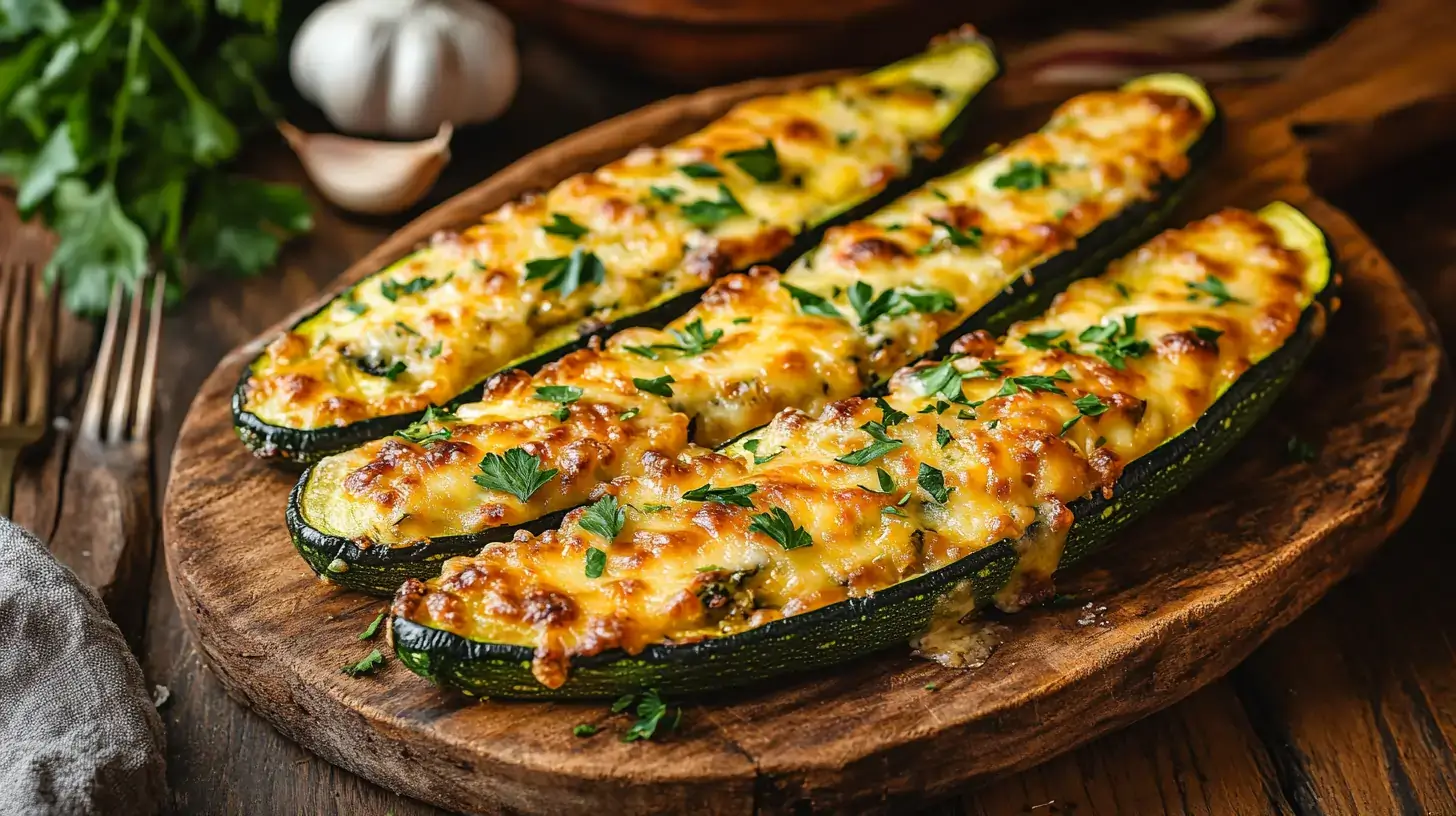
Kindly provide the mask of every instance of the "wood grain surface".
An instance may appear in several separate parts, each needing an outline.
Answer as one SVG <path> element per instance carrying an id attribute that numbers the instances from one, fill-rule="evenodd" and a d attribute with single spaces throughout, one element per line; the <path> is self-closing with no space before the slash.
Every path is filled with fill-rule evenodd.
<path id="1" fill-rule="evenodd" d="M 1411 512 L 1449 428 L 1452 390 L 1434 328 L 1391 267 L 1349 221 L 1303 188 L 1304 156 L 1285 115 L 1261 116 L 1258 96 L 1231 105 L 1233 143 L 1216 176 L 1221 180 L 1192 210 L 1286 198 L 1307 209 L 1331 236 L 1345 272 L 1345 304 L 1326 343 L 1270 422 L 1209 479 L 1130 532 L 1113 552 L 1062 581 L 1100 610 L 1094 625 L 1082 625 L 1083 610 L 1043 610 L 1007 619 L 1007 641 L 979 672 L 948 672 L 895 653 L 859 661 L 833 674 L 690 706 L 686 726 L 668 744 L 644 746 L 571 736 L 572 725 L 602 719 L 600 705 L 468 702 L 437 692 L 395 664 L 366 681 L 338 673 L 361 655 L 352 635 L 375 616 L 380 602 L 322 585 L 293 557 L 287 535 L 265 508 L 280 508 L 293 479 L 252 460 L 232 438 L 226 397 L 257 342 L 231 353 L 202 387 L 179 437 L 164 522 L 174 591 L 212 664 L 230 690 L 290 736 L 337 764 L 442 807 L 484 812 L 504 807 L 542 812 L 789 811 L 804 807 L 893 810 L 932 799 L 968 782 L 1031 764 L 1172 703 L 1228 671 L 1357 565 Z M 660 141 L 697 126 L 742 95 L 773 86 L 759 83 L 677 99 L 596 128 L 536 153 L 405 229 L 344 276 L 341 286 L 397 256 L 436 229 L 623 152 L 642 140 Z M 1267 431 L 1293 425 L 1321 441 L 1318 461 L 1301 466 L 1284 460 L 1282 438 Z M 1300 105 L 1338 90 L 1319 73 Z"/>
<path id="2" fill-rule="evenodd" d="M 1159 713 L 1035 767 L 961 791 L 929 808 L 937 816 L 969 814 L 1327 814 L 1452 813 L 1456 696 L 1456 609 L 1445 578 L 1456 569 L 1456 525 L 1443 500 L 1456 488 L 1456 456 L 1447 454 L 1409 523 L 1356 575 L 1259 649 L 1232 674 Z M 1449 3 L 1397 0 L 1351 28 L 1370 46 L 1358 59 L 1324 51 L 1311 57 L 1298 87 L 1224 96 L 1226 102 L 1290 119 L 1313 145 L 1310 178 L 1366 228 L 1430 305 L 1447 339 L 1456 334 L 1456 151 L 1440 141 L 1440 93 L 1456 76 Z M 159 548 L 148 595 L 131 600 L 146 613 L 146 637 L 140 652 L 148 679 L 171 690 L 164 714 L 173 811 L 191 814 L 439 814 L 436 808 L 385 790 L 306 751 L 231 699 L 203 661 L 174 601 Z M 312 298 L 342 270 L 398 227 L 399 221 L 357 221 L 323 208 L 314 236 L 293 246 L 280 269 L 258 280 L 207 282 L 167 322 L 157 431 L 156 496 L 168 477 L 170 452 L 191 397 L 223 354 Z M 438 201 L 542 142 L 663 95 L 662 86 L 610 75 L 583 63 L 569 50 L 529 36 L 522 43 L 526 87 L 504 121 L 457 137 L 455 159 L 433 200 Z M 15 518 L 47 539 L 61 516 L 89 500 L 64 488 L 69 432 L 63 422 L 22 460 Z M 1386 56 L 1390 50 L 1427 61 L 1422 73 L 1405 74 L 1402 86 L 1414 104 L 1371 120 L 1343 114 L 1322 101 L 1363 73 L 1377 86 L 1402 65 Z M 61 328 L 54 400 L 62 417 L 75 417 L 93 358 L 96 333 L 89 323 L 67 318 Z M 255 150 L 248 172 L 274 180 L 302 178 L 282 145 Z M 1265 425 L 1270 439 L 1303 428 L 1286 400 L 1284 426 Z M 1005 137 L 1041 116 L 1034 111 L 1014 124 L 1009 117 L 985 138 Z M 1374 92 L 1364 115 L 1389 113 Z"/>

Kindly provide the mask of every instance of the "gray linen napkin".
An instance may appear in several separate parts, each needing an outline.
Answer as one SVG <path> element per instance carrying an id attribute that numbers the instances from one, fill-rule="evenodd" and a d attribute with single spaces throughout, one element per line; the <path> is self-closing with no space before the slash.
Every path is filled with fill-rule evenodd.
<path id="1" fill-rule="evenodd" d="M 45 816 L 79 814 L 147 814 L 159 812 L 165 797 L 164 732 L 139 666 L 98 596 L 55 560 L 36 538 L 6 519 L 0 517 L 0 813 Z"/>

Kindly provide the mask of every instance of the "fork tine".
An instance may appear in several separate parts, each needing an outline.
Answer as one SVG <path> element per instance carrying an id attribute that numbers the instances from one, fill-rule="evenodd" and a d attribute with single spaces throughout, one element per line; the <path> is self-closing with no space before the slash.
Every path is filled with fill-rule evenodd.
<path id="1" fill-rule="evenodd" d="M 135 366 L 137 347 L 141 334 L 142 307 L 147 279 L 143 277 L 137 283 L 131 298 L 126 332 L 122 348 L 122 356 L 113 394 L 106 442 L 117 443 L 125 438 L 126 423 L 131 411 L 134 390 L 133 375 Z"/>
<path id="2" fill-rule="evenodd" d="M 55 331 L 56 327 L 57 289 L 48 293 L 42 279 L 43 275 L 40 259 L 43 255 L 32 255 L 30 284 L 33 298 L 34 332 L 29 371 L 30 379 L 27 397 L 27 412 L 26 423 L 30 425 L 40 425 L 48 419 L 50 381 Z"/>
<path id="3" fill-rule="evenodd" d="M 149 438 L 155 382 L 156 366 L 159 348 L 162 311 L 165 293 L 166 279 L 165 273 L 159 273 L 154 279 L 145 354 L 138 389 L 138 405 L 132 431 L 132 438 L 138 441 L 145 441 Z"/>
<path id="4" fill-rule="evenodd" d="M 14 248 L 10 247 L 10 252 L 0 265 L 0 345 L 3 349 L 3 358 L 0 362 L 0 425 L 13 425 L 19 422 L 19 388 L 23 350 L 19 341 L 19 325 L 24 306 L 20 296 L 23 292 L 20 282 L 22 275 L 19 264 L 14 261 Z"/>
<path id="5" fill-rule="evenodd" d="M 120 281 L 115 281 L 113 286 L 103 331 L 98 359 L 84 411 L 81 429 L 81 437 L 96 440 L 101 439 L 101 419 L 110 377 L 110 366 L 114 351 L 117 326 L 121 304 L 122 289 Z"/>

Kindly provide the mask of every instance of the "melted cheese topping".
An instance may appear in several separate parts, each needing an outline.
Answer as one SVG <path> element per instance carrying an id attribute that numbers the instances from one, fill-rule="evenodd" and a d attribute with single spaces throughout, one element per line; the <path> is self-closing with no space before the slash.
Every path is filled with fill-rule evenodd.
<path id="1" fill-rule="evenodd" d="M 622 423 L 619 435 L 595 434 L 591 474 L 603 479 L 641 472 L 640 441 L 633 428 L 675 410 L 682 425 L 692 419 L 695 443 L 713 447 L 764 424 L 786 407 L 812 412 L 886 381 L 895 370 L 931 352 L 938 342 L 1015 280 L 1132 204 L 1153 197 L 1156 183 L 1186 171 L 1186 151 L 1206 125 L 1201 110 L 1187 97 L 1150 89 L 1088 93 L 1063 104 L 1046 127 L 973 166 L 935 181 L 867 219 L 829 232 L 823 245 L 781 275 L 765 266 L 718 281 L 694 308 L 662 330 L 643 328 L 621 331 L 602 348 L 573 353 L 538 373 L 536 385 L 570 384 L 591 394 L 603 387 L 631 392 L 633 381 L 671 377 L 670 396 L 638 390 L 635 402 L 644 412 Z M 532 495 L 527 513 L 508 495 L 471 488 L 480 455 L 523 445 L 554 468 L 573 457 L 560 449 L 557 426 L 538 416 L 537 435 L 525 440 L 515 426 L 495 438 L 472 437 L 473 456 L 432 460 L 434 467 L 399 471 L 401 441 L 375 442 L 326 460 L 312 478 L 310 494 L 333 494 L 307 504 L 305 517 L 316 527 L 361 541 L 392 544 L 512 523 L 579 505 L 585 471 L 563 470 L 563 478 Z M 1015 168 L 1029 166 L 1047 177 L 1024 190 L 1003 180 Z M 351 472 L 368 472 L 390 480 L 389 491 L 357 490 Z M 663 434 L 658 453 L 679 453 L 688 440 Z M 471 411 L 497 412 L 490 394 Z M 390 521 L 403 515 L 410 523 L 396 528 Z M 555 407 L 536 403 L 539 416 Z"/>
<path id="2" fill-rule="evenodd" d="M 300 429 L 340 426 L 372 417 L 409 413 L 446 402 L 510 363 L 551 350 L 603 325 L 701 287 L 728 271 L 773 258 L 790 246 L 795 235 L 871 197 L 908 172 L 916 154 L 935 154 L 940 133 L 994 74 L 994 61 L 980 40 L 952 40 L 920 56 L 869 74 L 802 91 L 748 100 L 704 129 L 662 148 L 641 148 L 597 171 L 571 177 L 548 192 L 507 204 L 464 232 L 437 235 L 431 245 L 366 280 L 270 344 L 254 365 L 246 387 L 245 408 L 269 424 Z M 769 144 L 777 158 L 777 179 L 763 156 L 734 158 L 733 153 L 763 150 Z"/>
<path id="3" fill-rule="evenodd" d="M 858 397 L 829 404 L 818 417 L 788 409 L 755 435 L 756 453 L 737 444 L 724 453 L 693 449 L 677 457 L 649 453 L 638 476 L 620 478 L 598 491 L 627 506 L 625 526 L 610 542 L 578 525 L 586 510 L 572 511 L 559 529 L 487 546 L 478 556 L 447 560 L 438 579 L 402 586 L 393 609 L 397 615 L 476 640 L 533 645 L 537 679 L 553 688 L 564 682 L 569 658 L 618 647 L 634 654 L 649 644 L 723 636 L 875 591 L 954 562 L 1002 539 L 1023 539 L 1037 523 L 1040 537 L 1059 543 L 1073 520 L 1068 503 L 1114 485 L 1124 466 L 1190 427 L 1243 372 L 1284 344 L 1323 281 L 1316 259 L 1285 243 L 1276 227 L 1249 212 L 1227 211 L 1180 230 L 1166 232 L 1114 265 L 1104 275 L 1072 284 L 1041 318 L 1016 325 L 1000 342 L 979 331 L 956 342 L 960 357 L 900 370 L 883 405 Z M 687 499 L 684 493 L 703 486 L 748 491 L 752 507 Z M 589 547 L 606 550 L 606 567 L 600 578 L 586 578 L 583 561 Z M 862 463 L 852 457 L 875 442 L 876 431 L 890 442 L 882 455 Z M 784 525 L 764 524 L 779 512 L 790 529 L 808 533 L 808 544 L 792 548 Z M 1029 582 L 1008 605 L 1033 602 L 1050 584 Z"/>

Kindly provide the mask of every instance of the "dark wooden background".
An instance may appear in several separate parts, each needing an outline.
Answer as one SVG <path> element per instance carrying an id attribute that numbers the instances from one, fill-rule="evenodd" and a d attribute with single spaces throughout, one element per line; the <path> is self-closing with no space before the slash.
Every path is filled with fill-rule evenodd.
<path id="1" fill-rule="evenodd" d="M 1456 457 L 1447 452 L 1411 522 L 1359 573 L 1227 677 L 1165 712 L 1082 748 L 932 809 L 936 814 L 1456 814 L 1456 592 L 1446 585 L 1456 571 L 1456 521 L 1444 517 L 1456 485 Z M 311 756 L 229 698 L 203 664 L 175 608 L 158 547 L 148 596 L 135 599 L 147 616 L 141 655 L 148 680 L 171 691 L 162 713 L 168 736 L 168 774 L 176 812 L 188 814 L 426 814 L 440 811 L 390 793 Z M 222 354 L 288 313 L 410 216 L 368 222 L 320 207 L 315 235 L 289 249 L 280 269 L 254 280 L 204 282 L 166 320 L 155 445 L 154 494 L 161 497 L 177 429 L 194 392 Z M 667 94 L 665 88 L 639 80 L 617 78 L 540 39 L 526 38 L 522 55 L 526 84 L 511 111 L 497 123 L 461 132 L 454 143 L 455 159 L 429 203 L 441 200 L 551 139 Z M 1456 332 L 1456 144 L 1445 144 L 1352 186 L 1319 190 L 1353 216 L 1423 296 L 1447 338 Z M 87 500 L 63 489 L 69 434 L 62 427 L 26 455 L 17 487 L 16 519 L 46 539 L 65 510 Z M 61 414 L 75 416 L 96 343 L 94 327 L 71 319 L 63 325 L 56 396 Z M 282 146 L 264 141 L 246 163 L 249 172 L 274 179 L 298 179 L 296 164 Z M 1339 156 L 1331 156 L 1313 177 L 1340 180 Z"/>

